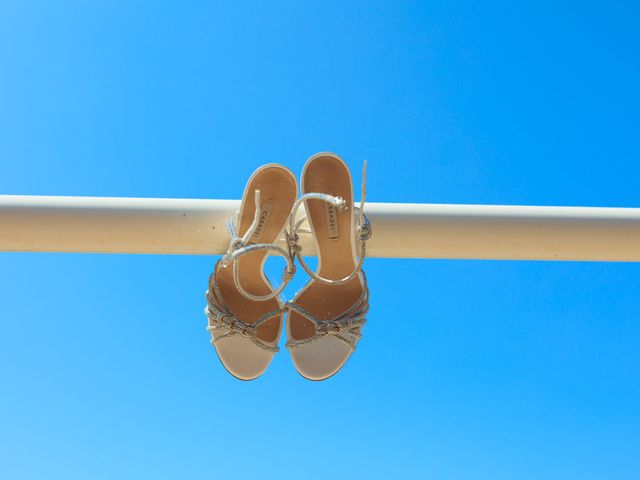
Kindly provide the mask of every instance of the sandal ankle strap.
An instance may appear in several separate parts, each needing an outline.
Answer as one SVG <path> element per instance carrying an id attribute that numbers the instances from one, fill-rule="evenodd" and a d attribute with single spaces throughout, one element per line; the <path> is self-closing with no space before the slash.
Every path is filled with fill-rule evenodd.
<path id="1" fill-rule="evenodd" d="M 226 226 L 231 238 L 227 251 L 221 259 L 220 264 L 221 268 L 225 268 L 231 263 L 233 263 L 233 278 L 235 286 L 244 297 L 256 301 L 264 301 L 272 299 L 280 295 L 283 290 L 292 278 L 296 270 L 291 250 L 287 251 L 274 244 L 263 243 L 253 244 L 249 241 L 255 232 L 259 225 L 262 211 L 260 204 L 260 191 L 255 189 L 255 212 L 253 222 L 247 231 L 241 238 L 237 231 L 237 222 L 238 212 L 234 213 L 227 222 Z M 246 291 L 241 285 L 239 279 L 237 258 L 258 250 L 263 250 L 276 253 L 285 258 L 286 266 L 282 276 L 282 281 L 280 287 L 275 291 L 269 294 L 263 295 L 254 295 Z"/>
<path id="2" fill-rule="evenodd" d="M 300 206 L 308 200 L 320 200 L 328 203 L 336 207 L 341 211 L 347 211 L 349 207 L 344 199 L 340 197 L 322 193 L 313 192 L 302 195 L 295 203 L 289 217 L 289 230 L 285 232 L 287 239 L 288 248 L 292 259 L 296 257 L 306 273 L 314 279 L 322 283 L 330 285 L 342 285 L 352 280 L 362 271 L 362 267 L 366 256 L 366 243 L 370 238 L 372 234 L 372 228 L 369 220 L 364 213 L 364 207 L 366 196 L 366 160 L 363 165 L 363 172 L 361 188 L 361 198 L 359 207 L 354 207 L 358 220 L 356 229 L 358 234 L 358 240 L 360 247 L 359 258 L 358 263 L 353 271 L 346 277 L 339 279 L 329 279 L 321 276 L 311 270 L 302 257 L 302 248 L 299 244 L 299 237 L 298 232 L 302 223 L 306 220 L 306 215 L 301 218 L 296 222 L 295 220 L 297 212 Z"/>

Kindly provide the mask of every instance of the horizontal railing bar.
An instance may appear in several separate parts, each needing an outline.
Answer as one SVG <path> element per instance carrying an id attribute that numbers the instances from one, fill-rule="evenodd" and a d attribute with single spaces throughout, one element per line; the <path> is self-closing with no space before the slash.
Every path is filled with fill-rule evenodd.
<path id="1" fill-rule="evenodd" d="M 459 205 L 380 203 L 368 203 L 365 210 L 373 225 L 373 236 L 368 245 L 368 255 L 372 257 L 529 260 L 640 261 L 640 209 L 632 208 Z M 221 254 L 229 243 L 224 221 L 239 207 L 239 201 L 227 200 L 31 196 L 6 196 L 0 196 L 0 251 L 180 254 Z M 302 236 L 303 253 L 314 254 L 314 240 L 307 234 Z"/>

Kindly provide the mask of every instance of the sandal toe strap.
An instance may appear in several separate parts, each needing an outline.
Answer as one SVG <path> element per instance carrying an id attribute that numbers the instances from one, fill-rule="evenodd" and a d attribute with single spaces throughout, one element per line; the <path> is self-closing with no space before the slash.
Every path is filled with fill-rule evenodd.
<path id="1" fill-rule="evenodd" d="M 279 348 L 263 340 L 258 337 L 258 329 L 265 323 L 272 318 L 282 315 L 285 311 L 285 307 L 281 307 L 266 313 L 256 321 L 251 323 L 246 322 L 239 319 L 233 315 L 223 302 L 219 301 L 214 289 L 206 291 L 207 305 L 205 308 L 205 313 L 208 319 L 207 331 L 209 331 L 212 337 L 211 342 L 213 344 L 225 338 L 238 335 L 249 339 L 258 347 L 273 353 L 277 353 Z"/>
<path id="2" fill-rule="evenodd" d="M 278 308 L 267 312 L 254 322 L 247 322 L 240 319 L 235 316 L 225 302 L 221 291 L 217 281 L 217 273 L 222 260 L 219 260 L 214 269 L 209 279 L 209 287 L 205 294 L 207 300 L 207 304 L 204 310 L 208 320 L 207 330 L 210 332 L 212 345 L 224 338 L 239 335 L 249 339 L 258 347 L 270 352 L 275 353 L 279 351 L 278 347 L 259 338 L 258 333 L 259 328 L 269 320 L 275 317 L 282 315 L 286 310 L 285 306 L 280 302 L 278 302 Z"/>
<path id="3" fill-rule="evenodd" d="M 344 313 L 332 320 L 323 320 L 319 319 L 298 305 L 292 302 L 287 302 L 285 306 L 288 310 L 298 313 L 314 324 L 315 329 L 315 333 L 312 337 L 297 340 L 292 338 L 287 342 L 286 346 L 290 349 L 303 347 L 328 336 L 331 336 L 345 343 L 352 351 L 356 349 L 356 345 L 362 336 L 361 332 L 362 328 L 366 323 L 366 318 L 369 308 L 369 303 L 368 298 L 369 294 L 365 278 L 363 293 L 356 303 Z M 364 277 L 364 270 L 362 274 Z"/>

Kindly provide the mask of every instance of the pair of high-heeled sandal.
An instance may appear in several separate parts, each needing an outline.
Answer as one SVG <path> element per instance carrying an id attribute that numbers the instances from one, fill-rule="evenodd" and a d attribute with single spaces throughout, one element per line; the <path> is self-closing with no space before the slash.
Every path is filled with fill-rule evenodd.
<path id="1" fill-rule="evenodd" d="M 254 172 L 246 185 L 240 209 L 227 223 L 231 239 L 228 251 L 216 264 L 210 277 L 205 311 L 213 345 L 224 367 L 235 377 L 244 380 L 254 379 L 264 373 L 278 349 L 278 342 L 286 315 L 287 345 L 297 371 L 309 380 L 323 380 L 338 372 L 356 348 L 369 306 L 367 281 L 362 269 L 367 241 L 371 235 L 371 226 L 363 211 L 365 196 L 365 177 L 363 172 L 362 194 L 359 208 L 354 207 L 353 189 L 350 171 L 342 159 L 333 153 L 320 153 L 311 157 L 304 166 L 301 178 L 302 195 L 299 199 L 296 178 L 288 168 L 277 164 L 264 165 Z M 309 226 L 317 247 L 318 263 L 317 272 L 312 271 L 304 261 L 298 235 L 306 218 L 296 219 L 297 212 L 304 203 Z M 311 278 L 291 302 L 283 302 L 279 296 L 296 271 L 295 258 Z M 263 267 L 269 253 L 281 255 L 287 261 L 280 286 L 276 289 L 265 277 Z M 284 232 L 286 239 L 286 249 L 275 244 Z"/>

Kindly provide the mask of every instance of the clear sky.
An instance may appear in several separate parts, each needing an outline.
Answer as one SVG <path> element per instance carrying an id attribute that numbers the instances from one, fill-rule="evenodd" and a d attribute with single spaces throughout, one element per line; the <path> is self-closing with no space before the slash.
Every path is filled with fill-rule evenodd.
<path id="1" fill-rule="evenodd" d="M 305 382 L 295 371 L 284 348 L 263 377 L 251 383 L 235 381 L 219 364 L 205 330 L 204 293 L 214 257 L 1 253 L 0 266 L 0 477 L 10 479 L 246 478 L 637 479 L 640 472 L 640 264 L 370 259 L 367 263 L 373 308 L 359 349 L 341 373 L 324 383 Z M 298 173 L 307 157 L 320 150 L 336 151 L 348 161 L 359 183 L 361 160 L 368 159 L 370 201 L 640 207 L 640 39 L 640 12 L 633 2 L 312 2 L 158 2 L 146 1 L 38 2 L 10 0 L 0 4 L 0 194 L 208 198 L 238 199 L 250 173 L 263 162 L 282 162 Z M 288 299 L 305 280 L 300 276 L 287 292 Z"/>

